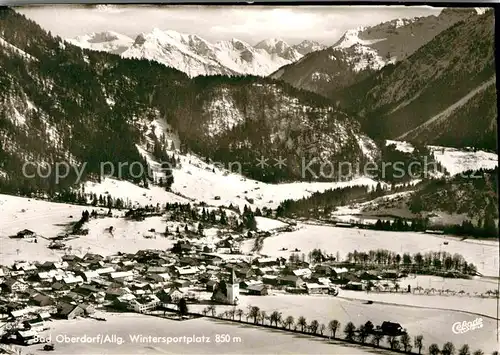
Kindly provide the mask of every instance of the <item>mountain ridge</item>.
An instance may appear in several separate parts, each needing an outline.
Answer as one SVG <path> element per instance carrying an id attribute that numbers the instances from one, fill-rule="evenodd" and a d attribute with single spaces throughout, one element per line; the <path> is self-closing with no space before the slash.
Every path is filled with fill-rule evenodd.
<path id="1" fill-rule="evenodd" d="M 254 45 L 235 39 L 211 43 L 197 35 L 181 33 L 171 30 L 164 31 L 156 28 L 151 31 L 137 35 L 135 39 L 110 31 L 80 36 L 65 41 L 83 48 L 114 53 L 126 58 L 142 58 L 157 61 L 167 66 L 181 70 L 192 77 L 202 75 L 249 75 L 266 76 L 281 66 L 297 61 L 306 54 L 324 47 L 317 42 L 305 40 L 295 45 L 289 45 L 285 41 L 274 38 L 263 40 Z"/>
<path id="2" fill-rule="evenodd" d="M 305 55 L 301 60 L 282 67 L 270 75 L 273 78 L 285 81 L 294 86 L 321 94 L 335 100 L 335 92 L 358 82 L 389 64 L 393 64 L 406 58 L 431 40 L 438 34 L 462 20 L 478 14 L 477 10 L 470 8 L 446 8 L 437 16 L 416 17 L 408 19 L 396 19 L 384 22 L 374 26 L 365 27 L 361 26 L 353 29 L 347 30 L 334 45 L 323 50 Z"/>

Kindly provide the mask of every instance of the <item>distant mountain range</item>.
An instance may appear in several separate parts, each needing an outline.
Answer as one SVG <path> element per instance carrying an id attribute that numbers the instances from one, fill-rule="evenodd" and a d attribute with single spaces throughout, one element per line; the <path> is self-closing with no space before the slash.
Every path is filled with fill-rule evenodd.
<path id="1" fill-rule="evenodd" d="M 253 46 L 243 41 L 236 39 L 211 43 L 196 35 L 184 34 L 173 31 L 162 31 L 156 28 L 152 32 L 139 34 L 135 39 L 111 31 L 86 35 L 65 40 L 80 47 L 100 51 L 104 51 L 120 55 L 125 58 L 135 58 L 153 60 L 165 65 L 182 71 L 192 77 L 202 75 L 227 75 L 248 74 L 260 76 L 266 76 L 273 72 L 280 67 L 298 60 L 308 53 L 325 48 L 325 46 L 313 41 L 306 40 L 296 45 L 290 45 L 279 39 L 268 39 L 260 42 Z"/>
<path id="2" fill-rule="evenodd" d="M 308 54 L 298 61 L 285 66 L 273 73 L 271 77 L 285 81 L 296 87 L 322 94 L 329 97 L 336 91 L 358 82 L 388 64 L 398 62 L 409 56 L 444 30 L 452 26 L 459 21 L 483 12 L 482 10 L 470 8 L 446 8 L 437 16 L 416 17 L 409 19 L 397 19 L 369 27 L 360 27 L 346 31 L 340 39 L 332 46 L 325 49 Z"/>

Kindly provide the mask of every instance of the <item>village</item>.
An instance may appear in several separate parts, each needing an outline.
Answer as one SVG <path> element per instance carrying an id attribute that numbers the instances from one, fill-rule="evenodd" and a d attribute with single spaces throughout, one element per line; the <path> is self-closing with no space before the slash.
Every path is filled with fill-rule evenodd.
<path id="1" fill-rule="evenodd" d="M 467 264 L 461 256 L 429 253 L 424 255 L 397 254 L 386 250 L 375 250 L 364 253 L 354 251 L 344 256 L 328 254 L 320 249 L 307 250 L 308 254 L 297 248 L 286 250 L 288 257 L 267 256 L 260 252 L 266 238 L 296 229 L 296 225 L 261 216 L 263 212 L 245 207 L 242 214 L 233 207 L 219 208 L 175 203 L 160 207 L 149 206 L 125 211 L 119 218 L 135 224 L 161 219 L 164 230 L 149 228 L 142 236 L 141 246 L 145 247 L 157 239 L 167 240 L 172 247 L 144 249 L 133 252 L 118 252 L 105 255 L 100 253 L 71 249 L 72 241 L 89 238 L 88 226 L 90 221 L 109 222 L 117 210 L 84 211 L 80 220 L 69 227 L 68 232 L 48 236 L 39 236 L 34 230 L 23 229 L 11 237 L 22 243 L 35 243 L 42 249 L 41 239 L 46 239 L 44 246 L 57 256 L 57 260 L 23 261 L 22 250 L 18 252 L 18 262 L 0 267 L 0 344 L 32 345 L 44 338 L 39 335 L 48 332 L 55 321 L 85 318 L 101 322 L 106 321 L 106 314 L 124 312 L 158 316 L 179 312 L 182 303 L 199 316 L 215 316 L 216 307 L 227 311 L 241 309 L 240 315 L 248 309 L 248 315 L 255 313 L 248 299 L 281 295 L 336 297 L 341 293 L 355 291 L 362 292 L 426 293 L 433 292 L 422 287 L 401 286 L 399 280 L 404 280 L 411 273 L 426 273 L 424 264 L 429 263 L 432 273 L 450 277 L 466 277 L 462 272 L 464 266 L 475 272 L 471 264 Z M 109 224 L 105 231 L 111 241 L 116 228 Z M 263 230 L 256 227 L 263 223 L 274 224 L 275 229 Z M 251 250 L 241 250 L 244 242 L 252 242 Z M 435 260 L 442 258 L 446 271 Z M 45 349 L 51 350 L 55 344 L 46 344 Z"/>
<path id="2" fill-rule="evenodd" d="M 257 257 L 242 254 L 234 237 L 230 235 L 218 242 L 212 249 L 200 241 L 178 240 L 170 250 L 141 250 L 135 253 L 123 253 L 107 256 L 90 253 L 81 256 L 61 250 L 60 261 L 34 262 L 18 262 L 13 265 L 0 267 L 0 305 L 2 342 L 30 345 L 38 338 L 36 333 L 49 329 L 51 319 L 73 319 L 79 317 L 93 317 L 96 310 L 130 311 L 140 313 L 149 313 L 160 308 L 171 309 L 182 299 L 192 304 L 214 304 L 237 305 L 240 298 L 249 295 L 267 296 L 272 291 L 292 293 L 337 295 L 340 287 L 362 290 L 366 288 L 367 280 L 373 279 L 373 273 L 351 272 L 334 260 L 317 263 L 308 263 L 296 253 L 288 260 L 283 258 Z M 34 231 L 24 230 L 17 233 L 23 237 L 34 237 Z M 398 277 L 389 271 L 386 277 Z"/>

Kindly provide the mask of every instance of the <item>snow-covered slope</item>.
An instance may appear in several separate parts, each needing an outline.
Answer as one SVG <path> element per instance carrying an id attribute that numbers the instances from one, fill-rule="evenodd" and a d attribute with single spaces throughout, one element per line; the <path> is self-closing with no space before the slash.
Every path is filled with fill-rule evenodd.
<path id="1" fill-rule="evenodd" d="M 342 50 L 348 54 L 349 62 L 354 65 L 354 70 L 358 72 L 362 70 L 369 69 L 379 70 L 388 63 L 395 61 L 389 57 L 382 57 L 379 52 L 371 47 L 372 44 L 386 40 L 386 38 L 366 40 L 360 39 L 360 33 L 366 29 L 363 26 L 358 28 L 346 31 L 337 43 L 333 47 L 333 49 Z"/>
<path id="2" fill-rule="evenodd" d="M 84 48 L 99 51 L 104 51 L 109 52 L 115 54 L 121 54 L 126 50 L 134 43 L 133 39 L 127 36 L 111 31 L 107 31 L 105 32 L 93 33 L 86 35 L 80 36 L 70 39 L 65 40 L 74 45 Z"/>
<path id="3" fill-rule="evenodd" d="M 451 176 L 456 175 L 469 170 L 489 169 L 493 169 L 498 166 L 498 154 L 487 152 L 480 150 L 451 148 L 451 147 L 434 146 L 430 145 L 428 147 L 433 154 L 437 162 L 441 164 Z M 392 144 L 396 145 L 396 149 L 400 151 L 409 153 L 413 152 L 414 148 L 412 144 L 404 141 L 387 140 L 386 145 Z"/>
<path id="4" fill-rule="evenodd" d="M 361 185 L 375 187 L 377 182 L 371 178 L 361 177 L 348 181 L 336 182 L 303 182 L 276 184 L 270 184 L 246 178 L 236 173 L 215 164 L 207 164 L 196 156 L 189 154 L 183 155 L 179 154 L 180 166 L 173 170 L 174 182 L 172 186 L 172 191 L 179 196 L 183 196 L 192 201 L 202 201 L 208 204 L 217 206 L 233 204 L 242 208 L 246 205 L 259 208 L 266 207 L 276 208 L 283 201 L 289 199 L 294 200 L 309 196 L 315 192 L 319 192 L 334 188 Z M 152 157 L 141 149 L 152 169 L 158 166 Z M 129 189 L 120 189 L 113 193 L 113 197 L 119 197 L 119 191 L 125 198 L 129 196 Z M 153 192 L 147 195 L 155 195 Z"/>

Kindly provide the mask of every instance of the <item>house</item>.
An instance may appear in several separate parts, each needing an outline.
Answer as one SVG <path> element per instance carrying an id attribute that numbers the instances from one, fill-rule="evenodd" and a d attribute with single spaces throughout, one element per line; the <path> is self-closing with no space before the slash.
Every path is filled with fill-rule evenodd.
<path id="1" fill-rule="evenodd" d="M 93 279 L 95 279 L 99 277 L 100 276 L 98 272 L 94 270 L 88 270 L 90 271 L 85 271 L 80 273 L 80 275 L 86 282 L 90 282 Z"/>
<path id="2" fill-rule="evenodd" d="M 263 275 L 262 278 L 263 283 L 269 285 L 277 286 L 279 283 L 278 276 L 274 275 Z"/>
<path id="3" fill-rule="evenodd" d="M 322 264 L 318 265 L 314 268 L 314 274 L 318 276 L 329 277 L 337 277 L 337 274 L 335 270 L 329 265 L 320 265 Z"/>
<path id="4" fill-rule="evenodd" d="M 154 273 L 159 274 L 160 274 L 168 272 L 168 268 L 164 266 L 150 266 L 152 267 L 148 267 L 146 272 L 150 274 Z"/>
<path id="5" fill-rule="evenodd" d="M 99 268 L 95 270 L 100 276 L 103 275 L 107 275 L 112 273 L 116 271 L 115 270 L 114 267 L 109 266 L 107 267 Z"/>
<path id="6" fill-rule="evenodd" d="M 110 278 L 115 281 L 116 280 L 131 281 L 133 280 L 135 275 L 134 274 L 132 271 L 122 271 L 120 272 L 113 272 L 110 274 Z"/>
<path id="7" fill-rule="evenodd" d="M 5 277 L 9 276 L 9 274 L 8 269 L 4 268 L 0 266 L 0 280 Z"/>
<path id="8" fill-rule="evenodd" d="M 362 283 L 358 282 L 349 281 L 344 287 L 344 289 L 348 290 L 361 291 L 364 289 L 364 285 Z"/>
<path id="9" fill-rule="evenodd" d="M 82 259 L 87 262 L 93 263 L 92 262 L 100 261 L 104 260 L 104 257 L 98 254 L 90 253 L 88 253 L 84 255 Z"/>
<path id="10" fill-rule="evenodd" d="M 128 289 L 119 287 L 115 287 L 117 288 L 108 288 L 105 292 L 105 299 L 108 300 L 113 300 L 126 294 L 130 293 Z"/>
<path id="11" fill-rule="evenodd" d="M 386 270 L 381 273 L 381 277 L 387 279 L 395 279 L 400 277 L 400 273 L 396 270 Z"/>
<path id="12" fill-rule="evenodd" d="M 69 286 L 60 282 L 54 282 L 51 287 L 54 291 L 59 292 L 63 292 L 69 290 Z"/>
<path id="13" fill-rule="evenodd" d="M 16 293 L 25 292 L 29 287 L 29 285 L 23 281 L 14 279 L 13 278 L 9 278 L 4 281 L 1 287 L 11 293 Z"/>
<path id="14" fill-rule="evenodd" d="M 312 271 L 308 268 L 303 268 L 299 269 L 296 269 L 292 271 L 293 275 L 303 278 L 307 278 L 311 277 L 312 273 Z"/>
<path id="15" fill-rule="evenodd" d="M 266 285 L 262 284 L 255 284 L 247 287 L 247 291 L 249 295 L 260 295 L 258 296 L 268 295 L 268 289 Z"/>
<path id="16" fill-rule="evenodd" d="M 26 274 L 24 270 L 12 270 L 10 273 L 10 277 L 15 278 L 13 277 L 18 277 L 25 276 Z"/>
<path id="17" fill-rule="evenodd" d="M 348 269 L 344 267 L 333 267 L 332 270 L 335 275 L 335 277 L 340 278 L 342 278 L 344 275 L 348 273 Z"/>
<path id="18" fill-rule="evenodd" d="M 161 302 L 166 303 L 175 303 L 184 296 L 183 292 L 181 292 L 177 287 L 173 287 L 169 289 L 163 289 L 159 292 L 157 293 L 157 297 L 159 298 Z"/>
<path id="19" fill-rule="evenodd" d="M 264 266 L 266 267 L 257 267 L 253 273 L 256 275 L 261 276 L 268 274 L 272 274 L 275 272 L 273 268 L 269 266 Z"/>
<path id="20" fill-rule="evenodd" d="M 276 259 L 272 258 L 257 258 L 255 261 L 254 259 L 254 263 L 260 267 L 265 266 L 271 266 L 277 264 L 278 262 Z"/>
<path id="21" fill-rule="evenodd" d="M 50 297 L 41 293 L 39 293 L 31 297 L 31 299 L 30 299 L 32 303 L 38 306 L 43 307 L 55 304 L 54 300 Z"/>
<path id="22" fill-rule="evenodd" d="M 376 272 L 372 271 L 363 271 L 365 272 L 360 272 L 358 275 L 359 279 L 368 281 L 371 280 L 380 280 L 381 278 L 382 277 L 378 276 Z"/>
<path id="23" fill-rule="evenodd" d="M 304 283 L 303 279 L 298 276 L 294 275 L 285 275 L 283 276 L 279 276 L 277 279 L 279 285 L 287 286 L 292 287 L 301 287 Z"/>
<path id="24" fill-rule="evenodd" d="M 67 319 L 73 319 L 77 317 L 82 316 L 85 314 L 85 310 L 78 305 L 74 305 L 67 303 L 60 303 L 57 307 L 57 312 L 56 316 L 60 318 Z"/>
<path id="25" fill-rule="evenodd" d="M 21 344 L 26 345 L 30 345 L 35 344 L 39 341 L 38 340 L 37 338 L 38 334 L 36 331 L 32 330 L 28 330 L 24 331 L 20 330 L 18 330 L 14 333 L 15 341 L 15 342 Z"/>
<path id="26" fill-rule="evenodd" d="M 241 279 L 247 279 L 255 275 L 255 271 L 251 268 L 247 266 L 243 266 L 245 267 L 238 267 L 234 269 L 235 276 Z"/>
<path id="27" fill-rule="evenodd" d="M 44 320 L 37 317 L 37 318 L 32 319 L 23 321 L 23 325 L 25 329 L 30 330 L 37 332 L 40 332 L 49 329 Z"/>
<path id="28" fill-rule="evenodd" d="M 69 276 L 63 278 L 63 283 L 67 285 L 73 285 L 85 283 L 82 277 L 80 276 L 69 275 Z"/>
<path id="29" fill-rule="evenodd" d="M 28 273 L 32 274 L 37 272 L 38 270 L 36 266 L 30 263 L 26 262 L 22 262 L 20 263 L 16 263 L 14 266 L 14 270 L 19 271 L 25 271 L 23 272 Z"/>
<path id="30" fill-rule="evenodd" d="M 198 267 L 187 266 L 185 267 L 175 267 L 175 271 L 177 275 L 177 276 L 181 277 L 184 276 L 194 275 L 199 272 L 199 271 Z"/>
<path id="31" fill-rule="evenodd" d="M 173 281 L 173 284 L 177 287 L 182 288 L 191 286 L 192 282 L 190 280 L 184 279 L 177 279 Z"/>
<path id="32" fill-rule="evenodd" d="M 44 320 L 48 320 L 52 317 L 51 316 L 49 312 L 42 312 L 37 315 L 38 318 L 43 320 L 46 321 Z"/>
<path id="33" fill-rule="evenodd" d="M 306 291 L 307 289 L 308 294 L 327 294 L 329 290 L 329 286 L 316 283 L 306 283 L 305 285 Z"/>
<path id="34" fill-rule="evenodd" d="M 209 280 L 206 284 L 206 291 L 210 292 L 214 292 L 218 283 L 216 280 Z"/>
<path id="35" fill-rule="evenodd" d="M 64 254 L 61 259 L 69 264 L 70 263 L 78 262 L 82 260 L 77 256 L 73 254 Z"/>
<path id="36" fill-rule="evenodd" d="M 335 222 L 335 227 L 350 228 L 351 228 L 354 226 L 350 223 L 337 222 L 336 224 Z"/>
<path id="37" fill-rule="evenodd" d="M 251 280 L 242 280 L 240 283 L 240 289 L 246 289 L 250 286 L 255 285 L 259 285 L 263 284 L 263 281 Z"/>
<path id="38" fill-rule="evenodd" d="M 140 298 L 136 298 L 128 302 L 128 309 L 132 309 L 136 312 L 140 313 L 144 313 L 154 309 L 161 303 L 160 299 L 157 296 L 153 295 L 148 295 Z"/>
<path id="39" fill-rule="evenodd" d="M 165 282 L 169 280 L 170 280 L 171 277 L 169 273 L 163 273 L 155 274 L 157 273 L 152 273 L 147 276 L 148 278 L 157 282 Z"/>
<path id="40" fill-rule="evenodd" d="M 89 303 L 82 303 L 78 305 L 84 310 L 85 315 L 91 315 L 95 313 L 95 307 L 93 304 Z"/>
<path id="41" fill-rule="evenodd" d="M 28 229 L 25 229 L 20 231 L 16 234 L 16 238 L 32 238 L 36 237 L 36 233 L 35 232 Z"/>

